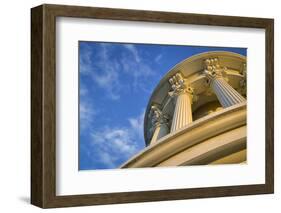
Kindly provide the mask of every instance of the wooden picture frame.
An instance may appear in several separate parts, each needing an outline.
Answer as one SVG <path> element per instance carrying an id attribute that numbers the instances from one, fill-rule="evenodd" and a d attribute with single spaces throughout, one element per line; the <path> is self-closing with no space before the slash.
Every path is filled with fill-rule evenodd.
<path id="1" fill-rule="evenodd" d="M 161 12 L 134 10 L 102 8 L 56 5 L 42 5 L 31 9 L 31 204 L 44 208 L 91 205 L 157 201 L 213 197 L 246 195 L 274 193 L 274 94 L 274 23 L 273 19 L 256 18 L 194 14 Z M 200 188 L 147 191 L 140 191 L 116 193 L 112 193 L 59 196 L 56 195 L 56 97 L 56 27 L 56 17 L 90 18 L 101 19 L 135 21 L 202 25 L 256 28 L 265 29 L 266 35 L 266 121 L 266 146 L 265 151 L 266 153 L 265 184 Z"/>

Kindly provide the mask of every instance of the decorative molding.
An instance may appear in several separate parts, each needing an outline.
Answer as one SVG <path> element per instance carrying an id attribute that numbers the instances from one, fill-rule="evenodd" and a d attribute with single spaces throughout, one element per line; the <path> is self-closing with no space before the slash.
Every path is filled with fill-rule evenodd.
<path id="1" fill-rule="evenodd" d="M 167 159 L 167 156 L 172 156 L 186 149 L 202 142 L 210 138 L 236 128 L 246 125 L 246 103 L 242 103 L 219 111 L 194 122 L 189 126 L 187 126 L 179 131 L 170 134 L 165 137 L 161 138 L 157 143 L 146 148 L 141 152 L 122 165 L 121 168 L 133 168 L 152 167 L 158 164 Z"/>
<path id="2" fill-rule="evenodd" d="M 152 127 L 150 128 L 150 132 L 151 136 L 150 145 L 155 143 L 162 137 L 168 134 L 169 134 L 169 129 L 168 125 L 169 119 L 168 115 L 164 113 L 155 105 L 153 105 L 150 110 L 150 114 Z"/>
<path id="3" fill-rule="evenodd" d="M 169 120 L 169 116 L 161 111 L 156 105 L 152 105 L 150 111 L 149 116 L 151 117 L 152 129 L 153 129 L 157 126 L 161 125 L 162 124 L 168 124 Z"/>
<path id="4" fill-rule="evenodd" d="M 195 95 L 194 90 L 195 89 L 188 85 L 187 85 L 186 81 L 180 72 L 177 72 L 177 73 L 170 78 L 169 77 L 169 82 L 171 85 L 172 91 L 169 92 L 169 95 L 172 97 L 176 97 L 183 93 L 185 93 L 189 94 L 189 95 L 191 102 L 194 102 L 198 100 L 198 97 Z"/>
<path id="5" fill-rule="evenodd" d="M 219 77 L 224 77 L 225 73 L 227 69 L 227 67 L 223 67 L 219 64 L 219 60 L 216 56 L 216 58 L 209 58 L 204 60 L 204 65 L 205 69 L 204 69 L 203 73 L 206 77 L 208 82 L 206 83 L 209 83 L 209 81 Z"/>
<path id="6" fill-rule="evenodd" d="M 240 71 L 241 76 L 242 74 L 242 81 L 241 79 L 239 83 L 240 85 L 239 92 L 244 95 L 248 94 L 247 93 L 247 66 L 245 62 L 244 64 L 243 62 L 242 67 Z"/>

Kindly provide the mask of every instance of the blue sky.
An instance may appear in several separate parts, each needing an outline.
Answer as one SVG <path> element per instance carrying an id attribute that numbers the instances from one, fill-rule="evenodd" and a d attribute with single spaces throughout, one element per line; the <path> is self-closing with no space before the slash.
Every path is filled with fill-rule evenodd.
<path id="1" fill-rule="evenodd" d="M 205 47 L 191 46 L 162 45 L 140 44 L 110 43 L 79 41 L 79 91 L 80 95 L 79 108 L 80 135 L 79 136 L 79 170 L 110 169 L 116 168 L 126 161 L 145 147 L 143 132 L 143 124 L 144 112 L 151 94 L 153 90 L 162 77 L 175 65 L 186 58 L 199 53 L 218 50 L 235 52 L 246 56 L 246 48 Z"/>

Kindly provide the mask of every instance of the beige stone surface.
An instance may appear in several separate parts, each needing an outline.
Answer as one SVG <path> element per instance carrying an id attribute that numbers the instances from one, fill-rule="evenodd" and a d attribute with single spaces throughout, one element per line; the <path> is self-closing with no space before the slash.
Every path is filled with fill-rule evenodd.
<path id="1" fill-rule="evenodd" d="M 193 56 L 179 63 L 166 74 L 152 93 L 145 115 L 144 124 L 144 134 L 147 147 L 122 165 L 121 168 L 125 168 L 197 165 L 213 164 L 246 163 L 247 145 L 247 126 L 246 77 L 246 57 L 240 55 L 236 53 L 221 51 L 203 53 Z"/>
<path id="2" fill-rule="evenodd" d="M 124 164 L 120 168 L 141 167 L 153 167 L 187 149 L 196 145 L 204 142 L 216 136 L 230 131 L 237 128 L 246 126 L 246 103 L 242 103 L 244 104 L 239 104 L 214 113 L 197 120 L 183 128 L 177 131 L 162 138 L 156 143 L 152 145 L 147 147 Z M 246 136 L 241 135 L 242 139 Z M 221 138 L 222 142 L 225 138 Z M 241 132 L 239 132 L 238 138 Z M 230 144 L 233 141 L 229 141 Z"/>
<path id="3" fill-rule="evenodd" d="M 185 165 L 203 165 L 208 164 L 214 161 L 238 151 L 246 148 L 246 126 L 242 126 L 223 133 L 202 141 L 199 143 L 176 154 L 168 159 L 158 164 L 157 166 L 164 166 Z"/>
<path id="4" fill-rule="evenodd" d="M 242 163 L 246 163 L 247 157 L 247 151 L 248 150 L 244 149 L 242 150 L 241 150 L 226 156 L 212 162 L 209 164 L 233 164 Z"/>
<path id="5" fill-rule="evenodd" d="M 182 76 L 185 87 L 189 87 L 192 88 L 192 104 L 191 109 L 193 113 L 199 108 L 211 102 L 218 101 L 218 97 L 216 95 L 207 79 L 205 72 L 206 68 L 205 60 L 208 59 L 217 58 L 219 64 L 218 71 L 221 71 L 221 75 L 230 86 L 236 91 L 241 92 L 242 98 L 243 100 L 245 98 L 246 70 L 246 57 L 235 53 L 222 51 L 213 51 L 199 54 L 186 59 L 181 62 L 171 69 L 160 81 L 154 90 L 148 103 L 144 121 L 144 133 L 146 144 L 149 145 L 153 133 L 149 131 L 152 126 L 151 119 L 149 116 L 150 107 L 155 104 L 158 105 L 161 110 L 171 118 L 169 125 L 171 125 L 176 105 L 176 98 L 171 97 L 170 92 L 173 92 L 172 85 L 176 83 L 169 80 L 174 77 L 178 72 Z M 178 83 L 176 87 L 180 85 L 182 85 Z"/>

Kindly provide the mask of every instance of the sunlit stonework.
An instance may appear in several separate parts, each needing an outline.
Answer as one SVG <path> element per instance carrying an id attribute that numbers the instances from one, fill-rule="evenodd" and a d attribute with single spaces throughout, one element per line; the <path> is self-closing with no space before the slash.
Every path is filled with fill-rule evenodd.
<path id="1" fill-rule="evenodd" d="M 144 135 L 147 147 L 142 151 L 127 161 L 121 168 L 142 167 L 176 166 L 189 165 L 221 164 L 240 163 L 246 162 L 246 68 L 246 57 L 230 52 L 217 52 L 208 52 L 190 57 L 178 64 L 168 72 L 160 82 L 153 92 L 149 101 L 145 116 L 144 125 Z"/>

